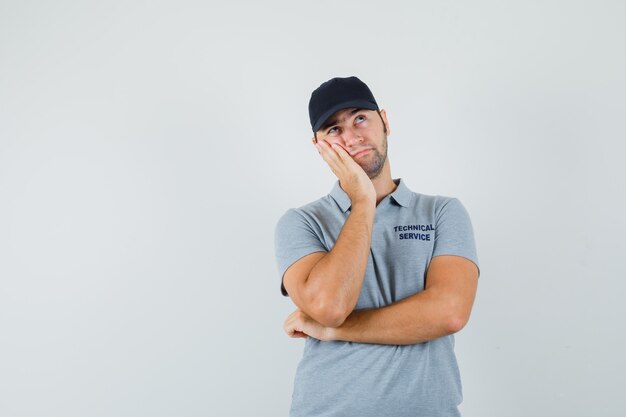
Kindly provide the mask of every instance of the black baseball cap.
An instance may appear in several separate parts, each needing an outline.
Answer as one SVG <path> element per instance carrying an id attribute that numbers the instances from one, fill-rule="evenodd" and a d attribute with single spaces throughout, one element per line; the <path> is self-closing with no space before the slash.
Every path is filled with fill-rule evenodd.
<path id="1" fill-rule="evenodd" d="M 323 125 L 327 121 L 329 117 L 339 110 L 347 108 L 361 108 L 373 110 L 380 110 L 373 95 L 368 86 L 355 76 L 345 77 L 346 78 L 336 77 L 331 79 L 323 83 L 316 89 L 312 92 L 309 104 L 309 116 L 313 132 L 317 132 Z"/>

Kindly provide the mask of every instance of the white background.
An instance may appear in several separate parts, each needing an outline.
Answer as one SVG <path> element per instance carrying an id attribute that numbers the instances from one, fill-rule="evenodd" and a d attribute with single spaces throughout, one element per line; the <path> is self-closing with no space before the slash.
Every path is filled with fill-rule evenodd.
<path id="1" fill-rule="evenodd" d="M 389 154 L 393 178 L 403 177 L 413 191 L 459 197 L 471 215 L 482 273 L 470 323 L 455 337 L 465 399 L 460 409 L 466 417 L 621 416 L 626 408 L 623 392 L 626 381 L 624 319 L 626 234 L 623 153 L 626 136 L 626 7 L 622 1 L 495 1 L 307 2 L 113 1 L 0 1 L 0 416 L 287 416 L 293 379 L 305 340 L 287 338 L 281 324 L 295 306 L 280 294 L 273 244 L 274 225 L 283 212 L 328 194 L 336 178 L 311 144 L 307 106 L 311 91 L 330 77 L 356 75 L 368 84 L 390 121 Z"/>

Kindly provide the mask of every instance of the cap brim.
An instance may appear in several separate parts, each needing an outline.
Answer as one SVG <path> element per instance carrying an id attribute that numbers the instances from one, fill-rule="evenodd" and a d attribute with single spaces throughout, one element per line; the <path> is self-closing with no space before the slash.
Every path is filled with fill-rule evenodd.
<path id="1" fill-rule="evenodd" d="M 348 108 L 362 108 L 372 110 L 379 110 L 377 104 L 364 100 L 361 99 L 357 100 L 353 100 L 337 104 L 326 111 L 318 118 L 318 120 L 313 127 L 313 132 L 317 132 L 323 125 L 328 119 L 331 116 L 336 112 L 343 109 Z"/>

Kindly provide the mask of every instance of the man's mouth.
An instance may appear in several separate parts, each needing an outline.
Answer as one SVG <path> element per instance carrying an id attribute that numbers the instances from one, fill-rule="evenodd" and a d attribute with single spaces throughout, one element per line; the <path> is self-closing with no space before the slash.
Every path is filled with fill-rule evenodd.
<path id="1" fill-rule="evenodd" d="M 368 152 L 372 150 L 370 149 L 366 149 L 359 151 L 351 156 L 354 158 L 358 156 L 363 155 Z"/>

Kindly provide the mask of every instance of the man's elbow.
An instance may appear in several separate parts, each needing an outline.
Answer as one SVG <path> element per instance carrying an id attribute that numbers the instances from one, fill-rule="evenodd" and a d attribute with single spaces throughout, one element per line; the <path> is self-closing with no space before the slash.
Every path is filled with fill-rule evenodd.
<path id="1" fill-rule="evenodd" d="M 337 328 L 341 326 L 345 321 L 346 317 L 342 315 L 335 315 L 331 314 L 326 318 L 324 319 L 324 323 L 320 323 L 322 324 L 326 327 L 333 328 Z"/>
<path id="2" fill-rule="evenodd" d="M 347 317 L 343 309 L 337 307 L 334 303 L 330 302 L 326 302 L 320 299 L 316 304 L 315 310 L 315 315 L 314 319 L 324 326 L 329 327 L 335 328 L 339 327 L 343 324 Z"/>
<path id="3" fill-rule="evenodd" d="M 447 330 L 450 334 L 458 332 L 464 328 L 467 323 L 469 319 L 469 314 L 462 312 L 457 312 L 449 315 L 446 319 L 445 326 Z"/>
<path id="4" fill-rule="evenodd" d="M 471 303 L 469 306 L 464 298 L 448 295 L 438 299 L 437 303 L 439 304 L 439 323 L 443 330 L 448 334 L 456 333 L 463 329 L 468 322 L 471 310 Z"/>

